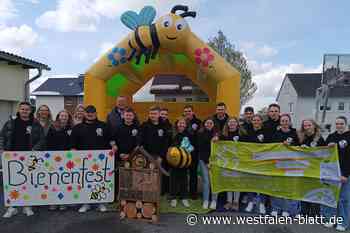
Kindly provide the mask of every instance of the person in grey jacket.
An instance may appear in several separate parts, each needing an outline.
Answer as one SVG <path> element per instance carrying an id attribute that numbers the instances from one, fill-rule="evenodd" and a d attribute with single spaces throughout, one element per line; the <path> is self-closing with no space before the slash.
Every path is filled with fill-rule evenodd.
<path id="1" fill-rule="evenodd" d="M 116 105 L 108 115 L 107 118 L 107 125 L 111 132 L 111 135 L 114 135 L 116 133 L 116 129 L 122 125 L 123 123 L 123 113 L 124 111 L 127 107 L 127 98 L 124 96 L 118 96 L 116 100 Z"/>
<path id="2" fill-rule="evenodd" d="M 0 134 L 0 151 L 23 151 L 40 150 L 44 149 L 44 144 L 45 138 L 44 131 L 42 127 L 38 121 L 34 118 L 31 112 L 31 107 L 30 103 L 26 102 L 20 102 L 19 107 L 16 117 L 12 118 L 4 124 L 3 128 Z M 5 218 L 9 218 L 17 214 L 18 210 L 13 207 L 9 207 L 6 212 L 3 216 Z M 34 214 L 31 207 L 23 207 L 23 213 L 29 216 Z"/>

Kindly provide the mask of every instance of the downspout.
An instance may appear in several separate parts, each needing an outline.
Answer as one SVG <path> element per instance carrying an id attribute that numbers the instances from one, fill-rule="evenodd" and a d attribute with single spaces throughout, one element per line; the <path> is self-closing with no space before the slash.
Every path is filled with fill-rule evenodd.
<path id="1" fill-rule="evenodd" d="M 25 82 L 24 93 L 24 99 L 25 101 L 29 101 L 30 93 L 29 94 L 30 90 L 30 83 L 31 83 L 42 76 L 42 70 L 41 68 L 37 68 L 38 72 L 38 74 L 31 79 L 30 79 Z"/>

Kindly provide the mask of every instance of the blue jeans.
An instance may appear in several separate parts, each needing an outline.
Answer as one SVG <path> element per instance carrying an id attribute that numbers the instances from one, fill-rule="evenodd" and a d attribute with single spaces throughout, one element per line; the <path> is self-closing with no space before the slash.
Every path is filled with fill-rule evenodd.
<path id="1" fill-rule="evenodd" d="M 253 202 L 257 204 L 265 204 L 265 202 L 267 198 L 267 196 L 263 194 L 248 192 L 250 193 L 247 193 L 248 198 L 248 202 Z"/>
<path id="2" fill-rule="evenodd" d="M 285 211 L 292 215 L 297 215 L 300 211 L 300 201 L 287 199 L 275 197 L 271 197 L 271 203 L 272 211 L 276 211 L 279 213 Z"/>
<path id="3" fill-rule="evenodd" d="M 335 208 L 330 207 L 322 205 L 321 206 L 321 213 L 325 218 L 329 220 L 332 216 L 337 216 L 342 217 L 343 221 L 341 225 L 342 226 L 346 228 L 350 227 L 349 226 L 350 208 L 350 179 L 349 177 L 346 183 L 342 183 L 341 188 L 339 200 L 337 209 Z"/>
<path id="4" fill-rule="evenodd" d="M 210 180 L 208 167 L 206 163 L 200 159 L 199 164 L 201 171 L 202 175 L 203 189 L 203 201 L 209 201 L 210 189 Z M 212 200 L 217 200 L 217 194 L 212 193 Z"/>

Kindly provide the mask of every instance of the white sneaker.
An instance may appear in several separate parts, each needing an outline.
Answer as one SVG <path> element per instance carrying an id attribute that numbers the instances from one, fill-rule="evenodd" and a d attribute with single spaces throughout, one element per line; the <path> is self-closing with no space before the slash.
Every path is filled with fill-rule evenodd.
<path id="1" fill-rule="evenodd" d="M 13 207 L 9 207 L 6 212 L 3 216 L 3 218 L 11 218 L 11 217 L 16 215 L 18 212 L 18 210 L 17 209 Z"/>
<path id="2" fill-rule="evenodd" d="M 187 199 L 183 199 L 182 201 L 182 205 L 183 203 L 184 207 L 188 207 L 186 208 L 190 207 L 190 205 Z"/>
<path id="3" fill-rule="evenodd" d="M 252 212 L 252 211 L 254 207 L 254 203 L 253 202 L 249 202 L 245 210 L 247 212 Z"/>
<path id="4" fill-rule="evenodd" d="M 86 204 L 85 204 L 77 211 L 80 213 L 85 213 L 86 212 L 91 208 L 90 205 Z"/>
<path id="5" fill-rule="evenodd" d="M 339 231 L 343 232 L 346 231 L 346 228 L 340 225 L 337 225 L 336 230 Z"/>
<path id="6" fill-rule="evenodd" d="M 210 209 L 215 210 L 216 210 L 217 204 L 217 202 L 215 201 L 211 201 L 210 208 Z"/>
<path id="7" fill-rule="evenodd" d="M 203 207 L 202 205 L 203 209 L 208 209 L 209 203 L 206 199 L 204 202 L 203 200 Z"/>
<path id="8" fill-rule="evenodd" d="M 328 222 L 322 225 L 327 228 L 331 228 L 335 225 L 333 224 Z"/>
<path id="9" fill-rule="evenodd" d="M 276 211 L 272 211 L 270 215 L 276 217 L 278 216 L 278 212 Z"/>
<path id="10" fill-rule="evenodd" d="M 172 199 L 170 203 L 170 206 L 174 208 L 177 206 L 177 200 L 176 199 Z"/>
<path id="11" fill-rule="evenodd" d="M 259 213 L 262 214 L 266 214 L 266 210 L 265 205 L 260 203 L 259 206 Z"/>
<path id="12" fill-rule="evenodd" d="M 100 204 L 98 207 L 98 210 L 101 212 L 106 212 L 107 210 L 106 206 L 104 204 Z"/>
<path id="13" fill-rule="evenodd" d="M 31 207 L 24 207 L 23 209 L 23 213 L 28 217 L 34 215 L 34 212 L 33 212 Z"/>
<path id="14" fill-rule="evenodd" d="M 56 210 L 57 208 L 57 206 L 55 205 L 51 205 L 50 207 L 49 205 L 49 210 L 52 211 Z"/>
<path id="15" fill-rule="evenodd" d="M 60 207 L 59 205 L 59 210 L 62 211 L 66 210 L 68 208 L 66 206 L 62 205 Z"/>
<path id="16" fill-rule="evenodd" d="M 289 217 L 290 216 L 289 212 L 283 211 L 282 214 L 283 217 Z"/>
<path id="17" fill-rule="evenodd" d="M 241 202 L 244 204 L 246 204 L 248 202 L 248 198 L 246 194 L 245 197 L 244 195 Z"/>

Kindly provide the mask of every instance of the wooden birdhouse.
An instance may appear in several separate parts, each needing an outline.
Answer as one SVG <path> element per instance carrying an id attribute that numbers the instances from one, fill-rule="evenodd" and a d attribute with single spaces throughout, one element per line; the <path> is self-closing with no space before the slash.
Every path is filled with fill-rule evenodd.
<path id="1" fill-rule="evenodd" d="M 160 190 L 160 186 L 161 168 L 158 161 L 149 154 L 141 147 L 137 147 L 130 155 L 127 161 L 125 161 L 119 169 L 119 189 L 120 211 L 120 218 L 136 219 L 148 221 L 154 223 L 158 222 L 159 218 Z"/>

